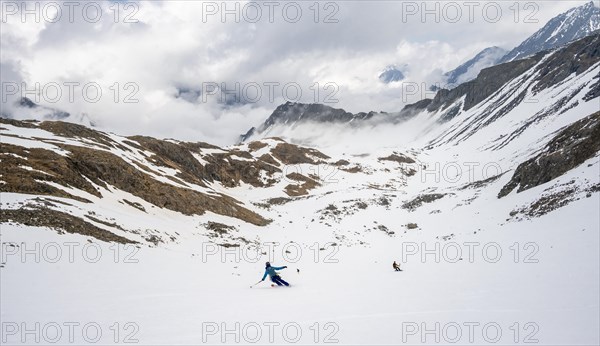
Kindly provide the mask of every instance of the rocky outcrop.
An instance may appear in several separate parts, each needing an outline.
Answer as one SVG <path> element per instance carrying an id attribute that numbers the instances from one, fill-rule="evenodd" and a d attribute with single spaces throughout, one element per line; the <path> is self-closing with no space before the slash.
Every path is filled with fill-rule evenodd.
<path id="1" fill-rule="evenodd" d="M 447 194 L 439 193 L 435 193 L 431 194 L 423 194 L 418 196 L 412 200 L 404 203 L 402 206 L 403 209 L 406 209 L 412 211 L 416 210 L 418 208 L 424 204 L 433 202 L 444 197 Z"/>
<path id="2" fill-rule="evenodd" d="M 415 163 L 415 160 L 407 156 L 400 153 L 393 153 L 385 157 L 381 157 L 377 159 L 380 161 L 387 161 L 396 162 L 400 164 L 410 164 Z"/>
<path id="3" fill-rule="evenodd" d="M 310 190 L 321 185 L 314 179 L 305 176 L 299 173 L 295 172 L 287 175 L 286 178 L 289 180 L 297 182 L 297 183 L 287 185 L 284 190 L 288 196 L 292 197 L 303 196 L 308 194 Z"/>
<path id="4" fill-rule="evenodd" d="M 82 174 L 78 173 L 75 161 L 49 150 L 38 148 L 25 148 L 6 143 L 0 143 L 0 158 L 3 162 L 0 166 L 0 174 L 4 183 L 0 185 L 0 192 L 9 192 L 30 194 L 47 195 L 68 198 L 84 202 L 89 202 L 89 200 L 73 195 L 48 183 L 49 182 L 64 186 L 69 186 L 86 192 L 97 197 L 102 196 Z"/>
<path id="5" fill-rule="evenodd" d="M 58 140 L 51 143 L 68 154 L 62 155 L 54 151 L 40 148 L 26 148 L 6 143 L 0 143 L 0 156 L 2 160 L 0 171 L 3 182 L 0 186 L 0 191 L 28 194 L 62 197 L 85 202 L 90 200 L 71 194 L 66 187 L 83 191 L 100 198 L 103 196 L 97 186 L 108 189 L 115 188 L 132 194 L 158 207 L 177 211 L 187 215 L 203 214 L 207 211 L 240 219 L 256 225 L 264 225 L 270 222 L 256 213 L 244 208 L 240 202 L 228 196 L 216 193 L 209 194 L 192 189 L 192 184 L 203 187 L 207 186 L 205 182 L 219 181 L 225 186 L 237 186 L 242 181 L 255 186 L 265 186 L 261 171 L 268 176 L 280 171 L 278 168 L 245 152 L 222 150 L 204 143 L 179 143 L 143 137 L 132 137 L 121 144 L 106 134 L 80 125 L 58 122 L 29 123 L 0 118 L 0 122 L 19 127 L 38 128 L 51 132 L 57 136 L 84 142 L 85 146 L 67 144 Z M 114 148 L 133 156 L 144 157 L 152 164 L 159 167 L 150 168 L 139 161 L 125 161 L 123 157 L 116 155 Z M 164 175 L 173 185 L 155 178 L 160 173 L 160 167 L 168 167 L 177 171 L 176 176 Z M 200 153 L 203 147 L 215 151 L 215 155 L 202 155 L 208 163 L 201 164 L 191 153 Z"/>
<path id="6" fill-rule="evenodd" d="M 561 82 L 573 74 L 578 75 L 597 63 L 600 59 L 600 32 L 594 34 L 574 42 L 558 50 L 549 56 L 547 60 L 536 69 L 539 73 L 534 91 L 544 89 L 557 84 Z"/>
<path id="7" fill-rule="evenodd" d="M 519 192 L 532 188 L 550 181 L 557 178 L 591 158 L 600 150 L 600 111 L 576 122 L 559 132 L 544 148 L 541 152 L 532 158 L 520 164 L 515 171 L 511 179 L 501 190 L 498 195 L 499 198 L 506 196 L 517 187 Z"/>
<path id="8" fill-rule="evenodd" d="M 0 223 L 7 223 L 12 222 L 29 226 L 47 227 L 59 231 L 93 237 L 102 241 L 126 244 L 130 243 L 135 245 L 135 242 L 98 227 L 77 217 L 61 212 L 47 208 L 35 208 L 29 209 L 0 210 Z"/>
<path id="9" fill-rule="evenodd" d="M 289 101 L 284 104 L 278 106 L 262 125 L 257 127 L 253 127 L 244 134 L 240 136 L 240 142 L 244 142 L 264 132 L 273 126 L 279 124 L 291 126 L 306 122 L 325 123 L 338 123 L 353 124 L 370 119 L 377 115 L 390 116 L 390 120 L 394 118 L 390 114 L 383 112 L 376 112 L 372 111 L 368 112 L 351 113 L 339 108 L 335 108 L 322 104 L 309 104 L 290 102 Z"/>
<path id="10" fill-rule="evenodd" d="M 227 187 L 234 187 L 243 182 L 256 187 L 264 187 L 266 183 L 260 179 L 260 172 L 263 171 L 269 176 L 281 171 L 271 163 L 263 160 L 256 160 L 247 152 L 223 150 L 217 147 L 204 143 L 180 143 L 139 136 L 129 137 L 138 143 L 144 149 L 156 154 L 149 159 L 156 165 L 171 168 L 179 171 L 176 176 L 185 182 L 189 182 L 201 186 L 206 186 L 205 182 L 218 182 Z M 203 149 L 218 149 L 210 155 L 203 155 Z M 201 155 L 207 163 L 202 164 L 195 158 L 194 154 Z"/>
<path id="11" fill-rule="evenodd" d="M 465 98 L 462 109 L 466 111 L 470 109 L 493 94 L 508 82 L 519 76 L 539 62 L 544 54 L 540 54 L 527 59 L 507 63 L 483 69 L 474 80 L 464 83 L 455 88 L 450 90 L 440 89 L 434 98 L 427 107 L 427 110 L 431 112 L 446 108 L 464 96 Z"/>
<path id="12" fill-rule="evenodd" d="M 1 146 L 3 163 L 0 169 L 4 183 L 0 185 L 0 191 L 30 194 L 48 195 L 86 201 L 80 197 L 73 196 L 64 190 L 45 182 L 51 182 L 65 187 L 69 186 L 89 193 L 98 197 L 102 197 L 100 192 L 92 184 L 105 188 L 111 186 L 130 193 L 160 207 L 180 212 L 187 215 L 203 214 L 207 211 L 237 218 L 258 225 L 264 225 L 269 222 L 257 214 L 241 206 L 239 202 L 228 196 L 212 196 L 193 190 L 168 184 L 157 180 L 137 167 L 128 163 L 118 156 L 103 150 L 67 145 L 57 144 L 69 152 L 69 156 L 63 156 L 46 149 L 29 149 L 2 143 Z"/>
<path id="13" fill-rule="evenodd" d="M 326 155 L 315 149 L 301 147 L 287 143 L 279 143 L 271 152 L 272 156 L 279 160 L 284 164 L 288 165 L 303 164 L 317 164 L 321 160 L 329 159 L 329 156 Z"/>
<path id="14" fill-rule="evenodd" d="M 314 164 L 324 163 L 329 157 L 317 150 L 294 145 L 274 137 L 275 145 L 257 158 L 253 153 L 268 146 L 265 142 L 255 142 L 248 145 L 248 151 L 241 148 L 224 149 L 205 143 L 191 143 L 140 136 L 121 138 L 76 124 L 57 122 L 26 122 L 0 118 L 1 124 L 50 132 L 57 137 L 30 138 L 59 149 L 54 150 L 0 143 L 0 178 L 0 191 L 36 195 L 60 197 L 89 203 L 91 198 L 84 198 L 70 189 L 82 191 L 98 198 L 103 198 L 103 194 L 115 189 L 127 192 L 155 206 L 179 212 L 186 215 L 201 215 L 208 212 L 235 218 L 260 226 L 265 225 L 271 221 L 248 209 L 238 200 L 213 190 L 211 186 L 215 183 L 226 188 L 236 187 L 243 183 L 260 188 L 272 186 L 281 179 L 281 165 Z M 292 181 L 283 191 L 291 196 L 301 196 L 320 185 L 318 177 L 288 174 L 287 178 Z M 19 138 L 18 131 L 3 131 L 3 136 Z M 125 202 L 143 212 L 147 210 L 137 202 Z"/>
<path id="15" fill-rule="evenodd" d="M 585 198 L 590 198 L 595 194 L 600 192 L 600 184 L 582 186 L 575 184 L 575 180 L 558 186 L 554 186 L 544 191 L 538 199 L 527 205 L 512 211 L 508 214 L 515 220 L 519 220 L 522 216 L 529 219 L 542 216 L 568 205 L 573 202 Z"/>
<path id="16" fill-rule="evenodd" d="M 349 122 L 353 120 L 363 120 L 371 118 L 375 113 L 374 112 L 353 114 L 342 109 L 335 108 L 321 104 L 308 104 L 289 102 L 278 106 L 268 119 L 265 121 L 264 126 L 266 128 L 277 123 L 294 123 L 301 120 L 303 121 L 326 122 Z"/>
<path id="17" fill-rule="evenodd" d="M 121 150 L 129 150 L 118 143 L 115 142 L 106 134 L 78 124 L 59 121 L 45 121 L 40 123 L 39 124 L 39 128 L 53 133 L 58 136 L 63 137 L 76 139 L 81 138 L 90 140 L 105 147 L 106 149 L 117 148 Z"/>

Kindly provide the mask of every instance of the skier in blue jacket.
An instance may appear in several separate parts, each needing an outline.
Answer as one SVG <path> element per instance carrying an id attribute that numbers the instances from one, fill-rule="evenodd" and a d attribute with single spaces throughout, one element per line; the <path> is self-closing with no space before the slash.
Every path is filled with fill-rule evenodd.
<path id="1" fill-rule="evenodd" d="M 287 268 L 287 266 L 278 267 L 274 267 L 268 262 L 266 262 L 265 267 L 265 272 L 261 281 L 263 281 L 266 279 L 267 275 L 270 276 L 271 281 L 273 282 L 279 286 L 285 285 L 286 286 L 290 286 L 288 285 L 290 284 L 283 280 L 280 276 L 276 271 L 277 270 L 281 270 Z"/>

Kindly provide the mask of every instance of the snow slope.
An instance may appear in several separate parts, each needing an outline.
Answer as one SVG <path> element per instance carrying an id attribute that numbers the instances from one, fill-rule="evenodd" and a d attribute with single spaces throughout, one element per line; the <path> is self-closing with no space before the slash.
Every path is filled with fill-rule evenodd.
<path id="1" fill-rule="evenodd" d="M 122 247 L 116 264 L 111 245 L 100 242 L 102 257 L 98 263 L 88 263 L 80 252 L 76 250 L 73 264 L 63 255 L 58 263 L 35 263 L 30 254 L 23 264 L 18 255 L 8 257 L 2 272 L 2 321 L 24 321 L 27 325 L 70 322 L 99 323 L 103 332 L 102 344 L 113 344 L 114 332 L 108 328 L 120 322 L 119 342 L 129 336 L 143 344 L 219 344 L 223 336 L 228 343 L 251 343 L 256 322 L 260 325 L 260 344 L 289 344 L 298 328 L 303 332 L 299 344 L 314 344 L 314 323 L 320 324 L 317 340 L 323 344 L 329 334 L 341 344 L 380 344 L 421 343 L 421 334 L 406 333 L 415 324 L 432 329 L 437 322 L 444 326 L 461 325 L 460 344 L 489 344 L 483 337 L 494 337 L 481 329 L 486 323 L 497 323 L 503 332 L 499 344 L 514 344 L 514 323 L 520 323 L 519 342 L 529 335 L 542 344 L 592 344 L 598 342 L 598 219 L 589 217 L 600 208 L 598 198 L 583 199 L 543 218 L 519 222 L 507 222 L 491 217 L 495 210 L 509 209 L 519 201 L 497 199 L 485 193 L 480 199 L 491 203 L 476 203 L 459 207 L 447 202 L 439 206 L 441 214 L 428 215 L 428 209 L 414 214 L 404 213 L 393 203 L 390 211 L 380 208 L 343 220 L 335 229 L 348 235 L 375 220 L 396 230 L 398 235 L 391 238 L 374 230 L 363 236 L 370 245 L 362 247 L 341 246 L 337 251 L 319 251 L 321 257 L 315 262 L 313 242 L 324 244 L 328 237 L 317 236 L 328 229 L 319 224 L 304 229 L 301 221 L 315 216 L 305 203 L 280 210 L 283 224 L 289 219 L 301 225 L 290 228 L 269 227 L 261 237 L 263 241 L 276 241 L 284 244 L 292 240 L 301 244 L 302 255 L 298 262 L 286 261 L 280 246 L 273 257 L 277 264 L 290 266 L 281 273 L 294 286 L 290 289 L 274 289 L 263 283 L 250 290 L 249 285 L 260 279 L 262 262 L 269 257 L 263 255 L 256 264 L 252 255 L 236 263 L 234 251 L 225 257 L 202 244 L 202 237 L 164 248 L 142 248 L 137 252 Z M 49 230 L 9 225 L 2 225 L 3 243 L 14 242 L 31 249 L 36 242 L 43 247 L 53 243 L 73 242 L 82 247 L 87 241 L 76 235 L 57 235 Z M 403 251 L 409 244 L 419 246 L 424 241 L 428 249 L 458 244 L 464 260 L 454 263 L 456 256 L 449 252 L 437 263 L 431 254 L 422 262 L 422 251 L 406 257 L 401 274 L 391 271 L 391 260 L 402 261 Z M 496 257 L 493 252 L 488 256 L 479 251 L 489 243 L 503 249 L 499 262 L 488 263 Z M 401 222 L 419 220 L 420 229 L 402 233 Z M 480 322 L 471 343 L 464 323 Z M 247 327 L 247 333 L 223 334 L 223 328 L 234 329 L 236 324 Z M 466 242 L 478 244 L 470 264 Z M 280 323 L 274 330 L 272 343 L 265 323 Z M 87 344 L 79 329 L 75 336 L 75 344 Z M 529 191 L 519 199 L 527 201 L 540 191 Z M 315 202 L 322 206 L 337 199 L 332 196 Z M 515 242 L 521 250 L 516 264 L 514 246 Z M 424 342 L 435 344 L 435 335 L 428 335 Z M 451 233 L 455 235 L 448 242 L 439 238 Z M 21 344 L 12 335 L 7 344 Z M 126 322 L 136 323 L 134 327 L 123 328 Z M 597 168 L 599 164 L 597 156 L 591 163 Z M 288 323 L 296 329 L 282 329 Z M 220 329 L 212 333 L 215 322 Z M 35 343 L 30 335 L 27 344 Z"/>
<path id="2" fill-rule="evenodd" d="M 99 344 L 134 342 L 141 344 L 252 344 L 291 344 L 301 332 L 298 344 L 334 342 L 341 344 L 438 344 L 457 340 L 459 344 L 490 344 L 499 329 L 502 334 L 498 343 L 509 344 L 533 341 L 542 344 L 593 344 L 598 342 L 599 308 L 598 194 L 582 198 L 539 218 L 511 217 L 510 212 L 537 199 L 546 189 L 574 180 L 581 186 L 599 183 L 600 159 L 598 155 L 553 182 L 498 200 L 497 193 L 510 177 L 508 173 L 482 187 L 461 189 L 464 185 L 491 174 L 475 167 L 471 178 L 466 162 L 498 162 L 503 169 L 518 159 L 500 158 L 517 148 L 509 147 L 502 152 L 477 149 L 484 134 L 455 145 L 440 146 L 427 151 L 413 152 L 429 169 L 404 178 L 396 168 L 401 164 L 376 160 L 390 149 L 373 150 L 370 157 L 348 157 L 363 166 L 363 173 L 350 173 L 339 170 L 309 196 L 259 211 L 275 220 L 263 228 L 213 214 L 189 216 L 153 207 L 144 201 L 118 191 L 93 200 L 93 206 L 65 199 L 75 207 L 62 207 L 74 214 L 92 211 L 105 218 L 117 220 L 124 228 L 152 228 L 181 235 L 177 240 L 156 246 L 108 244 L 89 237 L 8 223 L 2 224 L 2 320 L 7 344 L 37 344 L 33 334 L 22 334 L 40 322 L 40 344 L 50 343 L 58 323 L 62 344 L 87 344 L 94 340 L 96 328 L 102 332 Z M 200 225 L 209 220 L 238 226 L 238 233 L 256 241 L 265 253 L 258 255 L 253 248 L 218 248 Z M 281 273 L 293 288 L 271 288 L 266 282 L 250 288 L 261 276 L 265 260 L 290 267 Z M 263 200 L 275 192 L 246 186 L 227 190 L 232 196 L 249 201 Z M 449 195 L 411 211 L 402 206 L 422 192 L 441 192 Z M 33 202 L 36 196 L 2 193 L 2 209 Z M 117 203 L 124 196 L 153 210 L 149 215 Z M 458 181 L 449 163 L 456 162 L 463 168 Z M 429 173 L 437 162 L 448 169 L 438 175 Z M 392 260 L 402 263 L 403 272 L 397 273 L 390 269 Z M 68 338 L 68 322 L 76 322 L 72 343 Z M 537 145 L 534 128 L 522 137 Z M 331 204 L 344 211 L 340 215 L 324 212 Z M 366 209 L 353 208 L 357 201 L 366 202 Z M 33 254 L 24 255 L 26 250 L 41 255 L 38 264 Z M 435 330 L 437 324 L 439 333 L 423 334 L 423 329 Z M 67 243 L 75 249 L 70 259 Z M 378 226 L 382 225 L 395 234 L 388 234 Z M 94 263 L 97 250 L 103 256 Z M 55 249 L 63 251 L 56 261 Z M 468 326 L 475 332 L 470 340 Z M 405 227 L 414 221 L 416 229 Z"/>

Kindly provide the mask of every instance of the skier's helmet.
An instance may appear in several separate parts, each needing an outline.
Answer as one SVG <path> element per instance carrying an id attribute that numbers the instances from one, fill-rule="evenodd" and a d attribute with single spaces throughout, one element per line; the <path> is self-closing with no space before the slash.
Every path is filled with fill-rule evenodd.
<path id="1" fill-rule="evenodd" d="M 266 267 L 270 267 L 271 266 L 270 262 L 266 262 L 265 265 Z"/>

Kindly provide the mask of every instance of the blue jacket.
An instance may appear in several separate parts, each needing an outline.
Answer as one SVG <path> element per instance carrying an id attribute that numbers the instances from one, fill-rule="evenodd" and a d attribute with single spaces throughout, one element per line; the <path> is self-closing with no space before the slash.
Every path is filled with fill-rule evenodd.
<path id="1" fill-rule="evenodd" d="M 268 266 L 270 267 L 266 267 L 265 272 L 262 279 L 264 281 L 268 274 L 272 279 L 273 276 L 277 276 L 279 274 L 275 271 L 277 270 L 281 270 L 287 268 L 287 266 L 278 267 Z"/>

